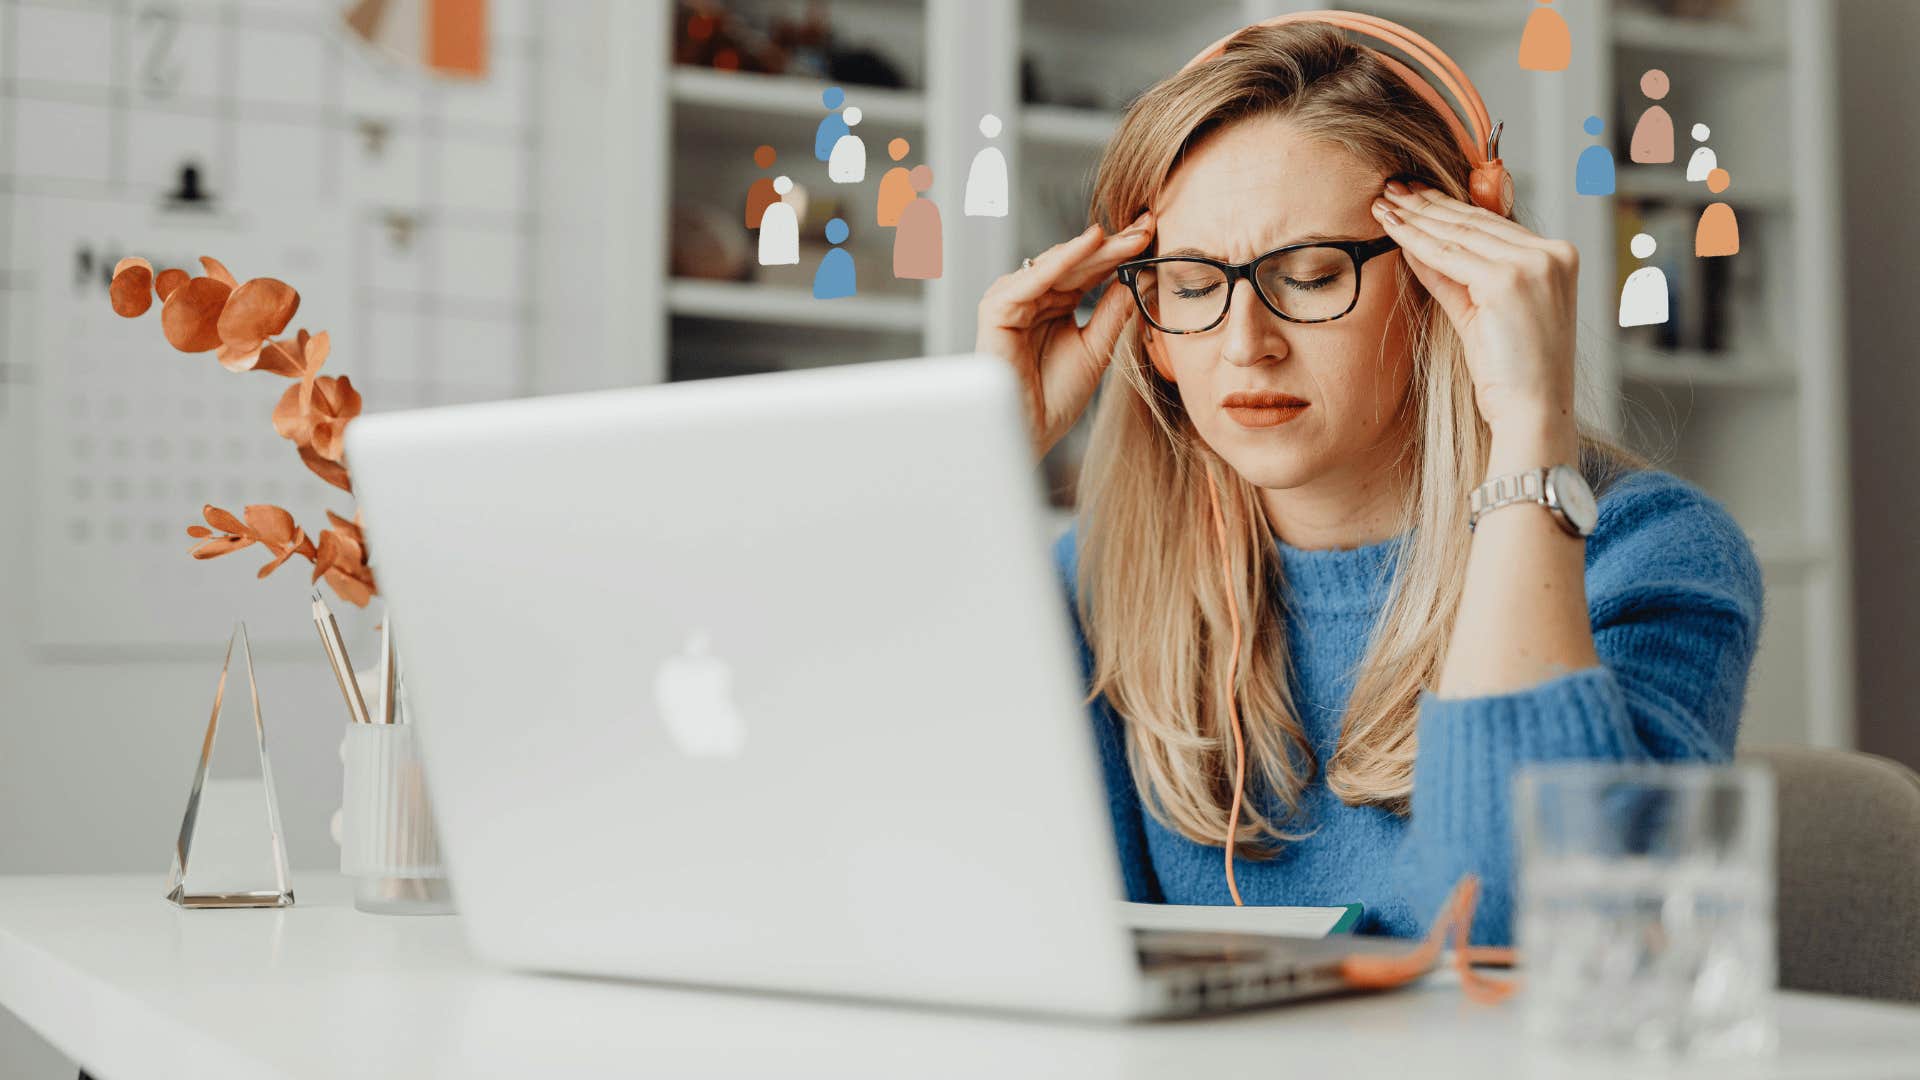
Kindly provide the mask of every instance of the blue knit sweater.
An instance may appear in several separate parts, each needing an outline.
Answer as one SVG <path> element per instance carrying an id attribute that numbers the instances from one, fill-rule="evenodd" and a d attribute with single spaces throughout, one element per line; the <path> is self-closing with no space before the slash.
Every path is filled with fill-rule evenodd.
<path id="1" fill-rule="evenodd" d="M 1510 943 L 1516 874 L 1510 815 L 1510 778 L 1525 763 L 1561 759 L 1618 759 L 1721 762 L 1731 757 L 1762 617 L 1762 576 L 1746 535 L 1721 505 L 1685 481 L 1656 469 L 1622 476 L 1600 496 L 1598 526 L 1587 541 L 1584 573 L 1599 664 L 1514 692 L 1448 701 L 1423 690 L 1417 716 L 1418 747 L 1409 815 L 1343 804 L 1324 784 L 1324 765 L 1337 741 L 1358 663 L 1387 595 L 1386 575 L 1409 534 L 1359 548 L 1307 550 L 1276 541 L 1290 603 L 1280 606 L 1295 672 L 1294 699 L 1317 757 L 1315 774 L 1289 832 L 1314 831 L 1268 860 L 1236 859 L 1236 880 L 1245 903 L 1264 905 L 1364 904 L 1360 933 L 1420 936 L 1459 875 L 1471 869 L 1483 883 L 1471 939 L 1478 944 Z M 1131 900 L 1188 904 L 1229 904 L 1219 843 L 1195 844 L 1144 813 L 1124 752 L 1123 724 L 1102 695 L 1090 706 L 1127 893 Z M 1058 540 L 1054 554 L 1071 606 L 1076 585 L 1076 527 Z M 1280 804 L 1249 774 L 1249 797 L 1277 816 Z M 1093 661 L 1075 614 L 1084 679 Z"/>

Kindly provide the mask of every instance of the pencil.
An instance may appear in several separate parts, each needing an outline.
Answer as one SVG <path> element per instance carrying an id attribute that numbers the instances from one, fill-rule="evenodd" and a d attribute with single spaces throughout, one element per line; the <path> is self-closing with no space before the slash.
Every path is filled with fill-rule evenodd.
<path id="1" fill-rule="evenodd" d="M 315 591 L 313 595 L 313 617 L 353 722 L 369 724 L 373 722 L 361 693 L 336 620 L 319 593 Z"/>

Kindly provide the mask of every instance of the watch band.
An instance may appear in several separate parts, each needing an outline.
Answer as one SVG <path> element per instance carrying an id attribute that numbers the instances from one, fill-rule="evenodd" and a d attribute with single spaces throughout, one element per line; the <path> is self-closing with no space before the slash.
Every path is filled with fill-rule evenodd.
<path id="1" fill-rule="evenodd" d="M 1558 512 L 1546 493 L 1546 482 L 1550 467 L 1539 467 L 1490 479 L 1472 491 L 1469 500 L 1469 530 L 1473 531 L 1480 517 L 1495 509 L 1521 502 L 1536 503 Z"/>

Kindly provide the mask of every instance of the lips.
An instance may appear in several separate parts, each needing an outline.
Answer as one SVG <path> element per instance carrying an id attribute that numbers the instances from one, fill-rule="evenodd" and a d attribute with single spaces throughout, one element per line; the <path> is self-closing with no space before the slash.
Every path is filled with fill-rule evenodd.
<path id="1" fill-rule="evenodd" d="M 1221 407 L 1232 420 L 1244 427 L 1253 428 L 1271 427 L 1291 421 L 1301 415 L 1310 403 L 1293 395 L 1271 391 L 1234 391 L 1221 400 Z"/>
<path id="2" fill-rule="evenodd" d="M 1308 402 L 1293 395 L 1271 391 L 1237 391 L 1227 395 L 1221 402 L 1223 408 L 1289 408 L 1306 406 Z"/>

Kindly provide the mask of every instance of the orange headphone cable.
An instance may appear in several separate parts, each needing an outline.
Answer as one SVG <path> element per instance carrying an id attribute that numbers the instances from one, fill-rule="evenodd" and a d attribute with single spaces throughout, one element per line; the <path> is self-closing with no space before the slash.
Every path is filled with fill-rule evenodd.
<path id="1" fill-rule="evenodd" d="M 1454 957 L 1464 990 L 1471 999 L 1488 1003 L 1498 1002 L 1514 992 L 1517 983 L 1492 979 L 1472 970 L 1474 963 L 1511 967 L 1517 960 L 1513 947 L 1471 946 L 1469 933 L 1479 892 L 1478 876 L 1470 872 L 1463 875 L 1438 911 L 1424 943 L 1409 954 L 1395 957 L 1356 954 L 1343 960 L 1343 973 L 1352 986 L 1383 989 L 1413 981 L 1429 971 L 1449 934 L 1453 939 Z M 1223 591 L 1228 601 L 1232 641 L 1226 692 L 1236 756 L 1233 794 L 1224 846 L 1225 876 L 1235 906 L 1244 906 L 1234 874 L 1234 851 L 1238 820 L 1244 797 L 1246 769 L 1245 744 L 1237 708 L 1236 677 L 1242 634 L 1238 604 L 1232 584 L 1224 521 L 1211 467 L 1206 470 L 1211 511 L 1220 561 Z"/>
<path id="2" fill-rule="evenodd" d="M 1245 906 L 1238 890 L 1234 870 L 1234 848 L 1245 783 L 1246 763 L 1245 743 L 1237 710 L 1237 666 L 1242 638 L 1239 610 L 1230 572 L 1225 528 L 1216 485 L 1209 465 L 1206 474 L 1216 539 L 1219 550 L 1222 582 L 1230 617 L 1232 640 L 1226 691 L 1231 729 L 1235 747 L 1235 771 L 1232 800 L 1224 848 L 1225 875 L 1232 900 L 1236 906 Z"/>

